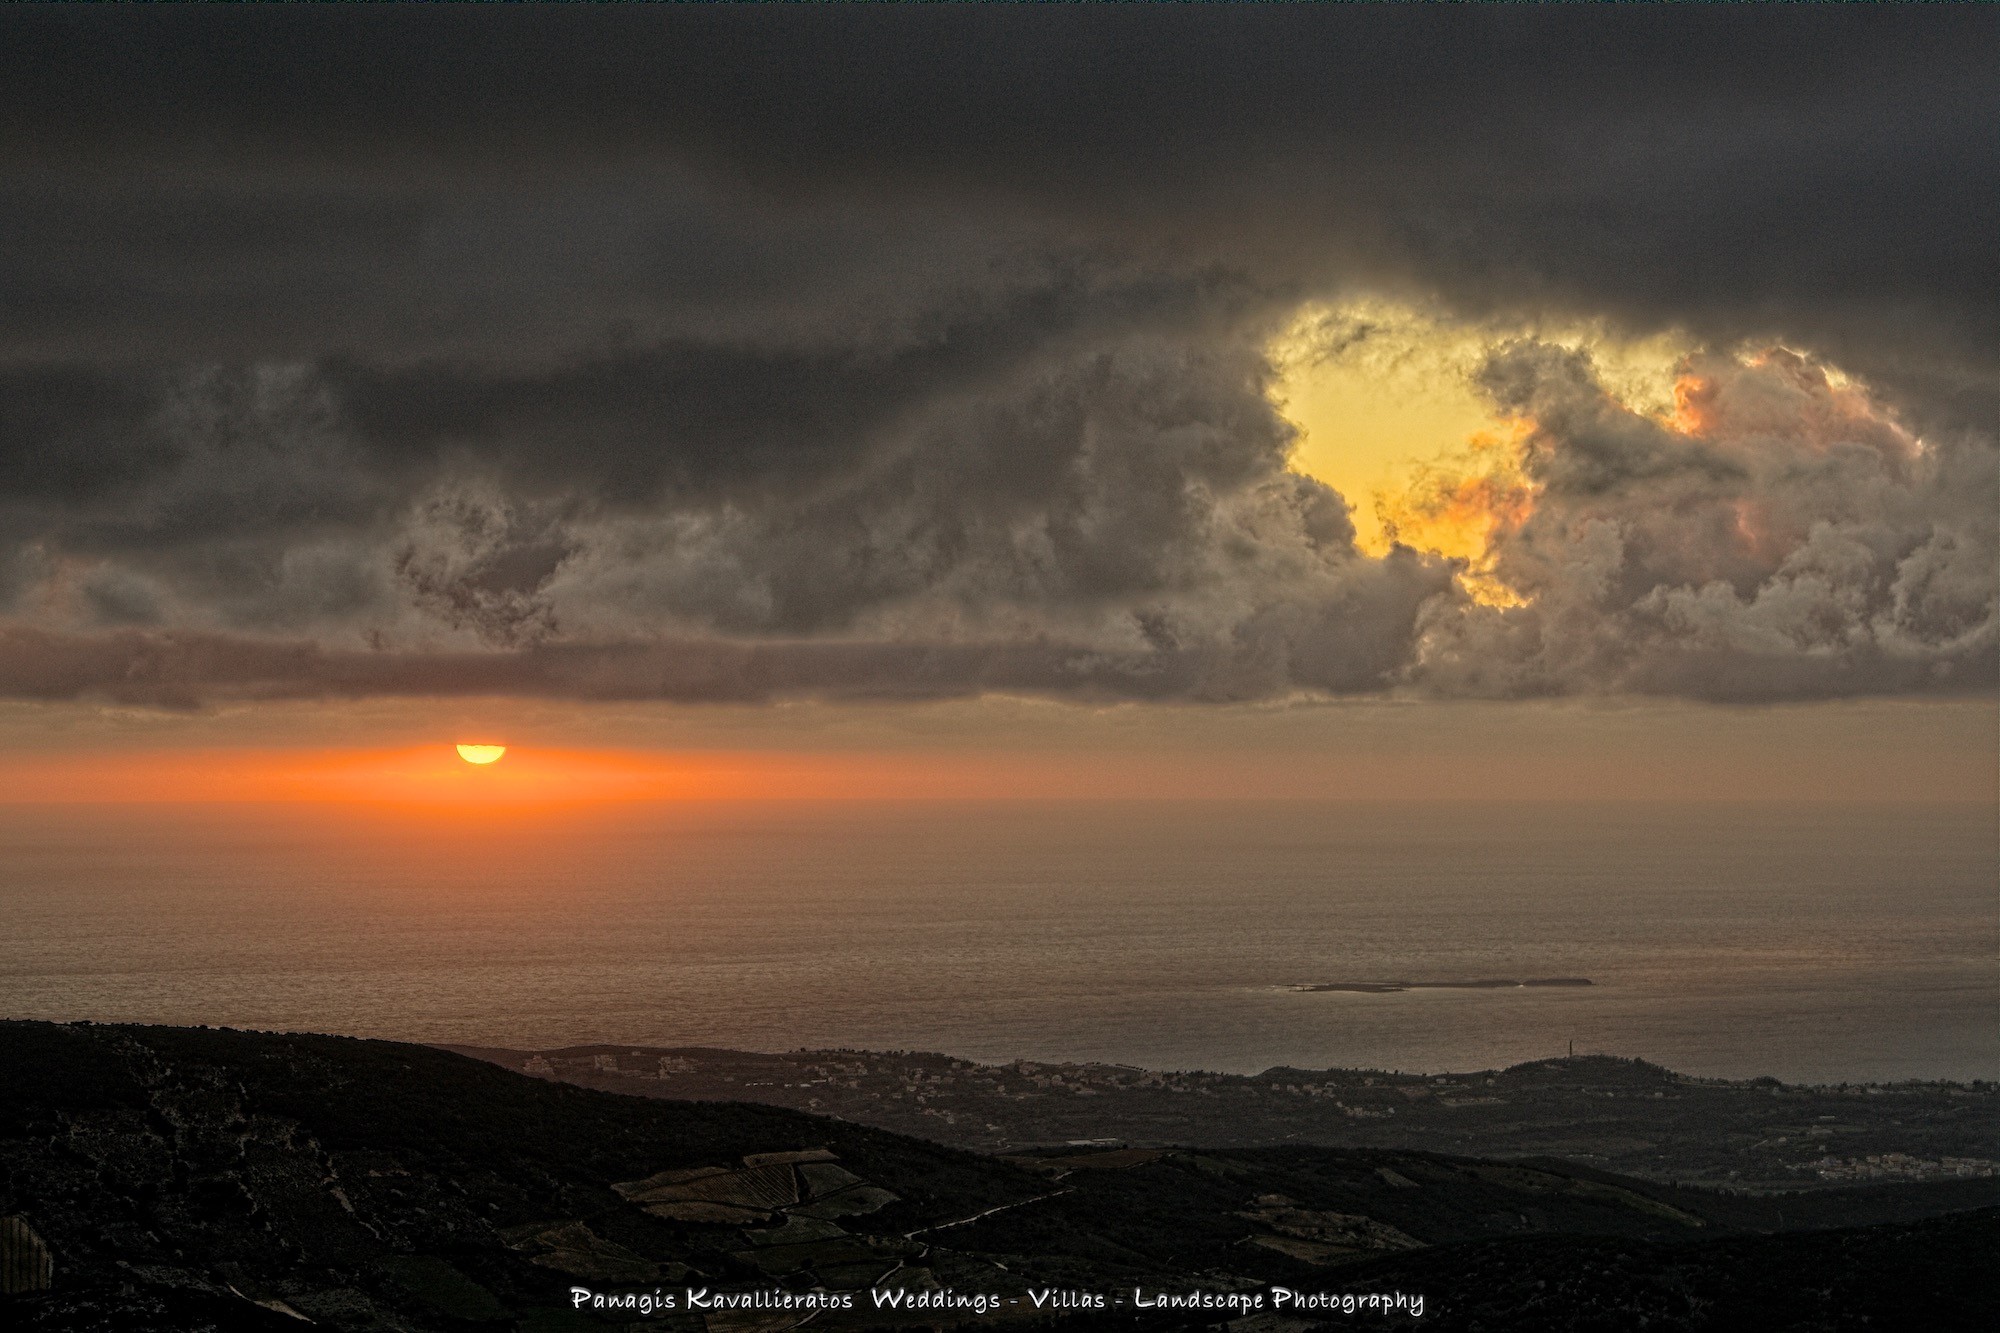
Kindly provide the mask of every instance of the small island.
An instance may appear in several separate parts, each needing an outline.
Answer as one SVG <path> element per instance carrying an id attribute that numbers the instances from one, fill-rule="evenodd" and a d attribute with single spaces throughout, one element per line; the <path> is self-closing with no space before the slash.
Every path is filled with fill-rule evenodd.
<path id="1" fill-rule="evenodd" d="M 1343 992 L 1377 994 L 1427 989 L 1502 989 L 1536 987 L 1581 987 L 1595 984 L 1591 979 L 1578 977 L 1552 977 L 1554 978 L 1449 980 L 1443 981 L 1381 981 L 1310 983 L 1295 984 L 1286 989 L 1298 993 Z"/>

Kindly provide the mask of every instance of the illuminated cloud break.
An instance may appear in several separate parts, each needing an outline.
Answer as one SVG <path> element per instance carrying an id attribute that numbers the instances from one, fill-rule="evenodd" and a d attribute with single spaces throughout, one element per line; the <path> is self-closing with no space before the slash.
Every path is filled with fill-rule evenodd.
<path id="1" fill-rule="evenodd" d="M 926 699 L 1002 692 L 1087 700 L 1238 701 L 1306 695 L 1659 695 L 1734 701 L 1991 691 L 1998 672 L 2000 268 L 1974 221 L 2000 189 L 1994 14 L 1391 13 L 801 15 L 783 25 L 732 13 L 531 14 L 507 28 L 445 13 L 120 15 L 133 41 L 103 42 L 93 14 L 8 13 L 0 310 L 0 696 L 186 707 L 233 699 L 508 693 L 589 700 Z"/>

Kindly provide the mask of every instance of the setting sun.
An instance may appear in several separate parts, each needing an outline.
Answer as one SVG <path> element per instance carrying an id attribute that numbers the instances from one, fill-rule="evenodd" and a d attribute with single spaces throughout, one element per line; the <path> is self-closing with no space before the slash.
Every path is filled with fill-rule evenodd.
<path id="1" fill-rule="evenodd" d="M 501 745 L 483 744 L 458 744 L 456 747 L 458 755 L 467 762 L 476 765 L 487 765 L 496 762 L 506 753 L 506 747 Z"/>

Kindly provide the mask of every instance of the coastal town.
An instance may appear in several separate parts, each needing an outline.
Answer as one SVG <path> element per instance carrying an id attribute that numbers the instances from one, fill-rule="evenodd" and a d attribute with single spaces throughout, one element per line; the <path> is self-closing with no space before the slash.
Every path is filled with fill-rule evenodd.
<path id="1" fill-rule="evenodd" d="M 1932 1082 L 1819 1086 L 1693 1078 L 1638 1060 L 1595 1055 L 1562 1058 L 1467 1074 L 1274 1068 L 1255 1075 L 1152 1070 L 1116 1064 L 1019 1061 L 996 1065 L 931 1053 L 824 1050 L 777 1054 L 607 1045 L 532 1051 L 453 1047 L 534 1076 L 660 1098 L 759 1102 L 822 1114 L 984 1152 L 1012 1153 L 1055 1146 L 1242 1146 L 1290 1143 L 1557 1158 L 1649 1179 L 1749 1191 L 1797 1190 L 1879 1182 L 1984 1178 L 2000 1174 L 2000 1084 Z"/>

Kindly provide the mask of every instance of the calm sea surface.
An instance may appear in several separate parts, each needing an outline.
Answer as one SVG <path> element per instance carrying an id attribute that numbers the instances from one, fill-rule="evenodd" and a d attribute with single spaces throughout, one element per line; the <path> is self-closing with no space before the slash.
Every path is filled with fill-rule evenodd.
<path id="1" fill-rule="evenodd" d="M 1991 808 L 1216 805 L 635 806 L 540 814 L 433 815 L 281 806 L 0 808 L 0 1016 L 310 1029 L 419 1040 L 546 1045 L 587 1042 L 934 1049 L 987 1060 L 1068 1058 L 1252 1072 L 1274 1064 L 1472 1070 L 1576 1050 L 1636 1055 L 1699 1074 L 1821 1080 L 2000 1077 L 2000 852 Z M 1300 994 L 1293 983 L 1588 976 L 1591 988 Z"/>

